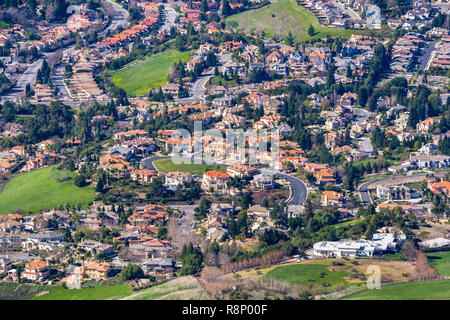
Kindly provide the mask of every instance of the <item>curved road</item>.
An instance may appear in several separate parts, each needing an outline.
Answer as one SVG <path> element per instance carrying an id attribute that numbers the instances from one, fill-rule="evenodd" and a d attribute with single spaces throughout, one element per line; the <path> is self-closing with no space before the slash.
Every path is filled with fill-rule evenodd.
<path id="1" fill-rule="evenodd" d="M 291 199 L 287 203 L 287 205 L 303 205 L 306 200 L 308 192 L 307 193 L 307 188 L 303 181 L 295 177 L 285 174 L 265 169 L 260 170 L 260 172 L 275 175 L 282 178 L 286 180 L 291 184 L 292 188 L 291 187 L 292 192 Z M 153 163 L 155 161 L 160 159 L 164 159 L 171 158 L 170 156 L 156 156 L 142 160 L 142 164 L 145 168 L 157 171 Z M 228 165 L 222 163 L 218 163 L 206 161 L 204 163 L 217 165 L 223 167 L 227 167 Z"/>

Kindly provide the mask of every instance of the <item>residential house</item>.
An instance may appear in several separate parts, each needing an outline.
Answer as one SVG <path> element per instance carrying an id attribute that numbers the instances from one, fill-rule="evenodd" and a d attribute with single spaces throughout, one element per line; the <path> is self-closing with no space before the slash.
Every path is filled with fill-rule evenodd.
<path id="1" fill-rule="evenodd" d="M 204 172 L 201 186 L 204 191 L 208 192 L 211 190 L 214 192 L 218 192 L 223 193 L 227 191 L 228 189 L 227 183 L 230 179 L 230 175 L 228 173 L 214 170 Z"/>
<path id="2" fill-rule="evenodd" d="M 47 262 L 46 261 L 38 260 L 34 260 L 34 261 L 27 263 L 25 267 L 25 270 L 21 273 L 22 277 L 23 277 L 32 281 L 42 281 L 49 277 L 50 272 L 50 268 Z"/>
<path id="3" fill-rule="evenodd" d="M 186 172 L 168 172 L 165 176 L 165 185 L 168 189 L 173 190 L 178 189 L 176 188 L 180 185 L 182 186 L 185 182 L 189 184 L 192 180 L 192 176 L 190 173 Z"/>

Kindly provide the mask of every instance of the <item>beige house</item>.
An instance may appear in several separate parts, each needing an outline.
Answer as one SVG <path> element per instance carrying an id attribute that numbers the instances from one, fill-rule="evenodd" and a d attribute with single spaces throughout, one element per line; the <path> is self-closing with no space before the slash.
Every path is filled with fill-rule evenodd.
<path id="1" fill-rule="evenodd" d="M 208 192 L 211 190 L 214 192 L 218 192 L 225 193 L 228 189 L 227 183 L 230 179 L 230 175 L 228 173 L 214 170 L 204 172 L 201 186 L 204 191 Z"/>
<path id="2" fill-rule="evenodd" d="M 192 176 L 190 173 L 184 172 L 168 172 L 165 176 L 165 186 L 169 189 L 176 189 L 178 185 L 182 185 L 185 181 L 186 182 L 188 183 L 192 181 Z"/>

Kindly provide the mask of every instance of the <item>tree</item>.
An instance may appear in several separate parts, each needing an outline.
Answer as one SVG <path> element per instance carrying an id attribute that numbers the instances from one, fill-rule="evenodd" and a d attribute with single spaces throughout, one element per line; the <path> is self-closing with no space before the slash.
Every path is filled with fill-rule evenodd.
<path id="1" fill-rule="evenodd" d="M 74 181 L 75 186 L 80 187 L 84 187 L 86 184 L 86 179 L 84 175 L 77 175 Z"/>
<path id="2" fill-rule="evenodd" d="M 190 275 L 195 274 L 201 270 L 203 262 L 203 255 L 199 246 L 194 247 L 192 243 L 189 243 L 189 245 L 183 245 L 181 255 L 182 267 L 180 271 L 180 275 Z"/>
<path id="3" fill-rule="evenodd" d="M 365 107 L 368 99 L 368 89 L 365 87 L 360 87 L 360 88 L 358 91 L 358 95 L 357 102 L 361 107 Z"/>
<path id="4" fill-rule="evenodd" d="M 315 34 L 315 30 L 313 26 L 311 24 L 308 29 L 308 35 L 313 36 Z"/>
<path id="5" fill-rule="evenodd" d="M 121 274 L 122 278 L 123 281 L 139 279 L 144 277 L 144 273 L 142 269 L 138 266 L 133 264 L 129 264 L 122 270 Z"/>
<path id="6" fill-rule="evenodd" d="M 287 36 L 286 41 L 287 45 L 292 46 L 294 42 L 293 36 L 291 31 L 289 31 Z"/>
<path id="7" fill-rule="evenodd" d="M 96 192 L 103 193 L 104 191 L 104 182 L 103 175 L 98 181 L 96 187 Z"/>
<path id="8" fill-rule="evenodd" d="M 252 197 L 252 193 L 250 192 L 246 192 L 241 196 L 240 203 L 242 209 L 244 210 L 248 209 L 250 205 L 251 205 L 253 201 Z"/>
<path id="9" fill-rule="evenodd" d="M 229 4 L 229 1 L 227 0 L 223 0 L 222 11 L 223 18 L 224 17 L 226 17 L 232 14 L 232 10 Z"/>

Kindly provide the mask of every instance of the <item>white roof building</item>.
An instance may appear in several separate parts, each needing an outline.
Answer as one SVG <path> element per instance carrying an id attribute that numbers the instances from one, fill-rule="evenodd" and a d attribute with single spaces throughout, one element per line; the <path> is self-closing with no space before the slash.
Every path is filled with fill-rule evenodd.
<path id="1" fill-rule="evenodd" d="M 324 241 L 313 244 L 314 255 L 326 257 L 347 257 L 366 256 L 371 257 L 376 252 L 380 252 L 394 250 L 396 246 L 395 236 L 389 233 L 375 233 L 372 240 L 351 240 L 329 241 Z"/>

